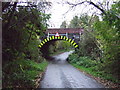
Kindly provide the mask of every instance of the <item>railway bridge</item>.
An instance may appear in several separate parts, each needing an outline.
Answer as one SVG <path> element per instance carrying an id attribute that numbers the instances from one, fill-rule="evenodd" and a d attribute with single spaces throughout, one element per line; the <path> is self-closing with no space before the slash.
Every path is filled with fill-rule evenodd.
<path id="1" fill-rule="evenodd" d="M 45 36 L 44 36 L 41 38 L 40 39 L 42 40 L 39 46 L 40 47 L 41 47 L 47 42 L 51 40 L 55 40 L 59 39 L 63 40 L 61 39 L 68 41 L 72 44 L 73 44 L 73 45 L 75 48 L 79 46 L 77 44 L 80 40 L 80 38 L 84 31 L 84 29 L 80 28 L 50 28 L 52 29 L 47 29 L 45 32 Z"/>

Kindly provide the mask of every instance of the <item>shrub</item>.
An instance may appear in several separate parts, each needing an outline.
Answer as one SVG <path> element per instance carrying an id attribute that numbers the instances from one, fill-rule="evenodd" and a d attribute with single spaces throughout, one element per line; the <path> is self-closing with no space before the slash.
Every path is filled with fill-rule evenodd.
<path id="1" fill-rule="evenodd" d="M 68 61 L 71 63 L 76 63 L 78 60 L 78 55 L 74 53 L 72 54 L 70 54 L 68 58 Z"/>
<path id="2" fill-rule="evenodd" d="M 15 60 L 17 61 L 10 62 L 3 67 L 3 78 L 2 76 L 3 80 L 3 89 L 4 87 L 7 88 L 20 87 L 25 88 L 29 87 L 30 88 L 34 88 L 35 86 L 35 81 L 34 81 L 39 73 L 45 70 L 45 66 L 46 67 L 48 63 L 46 61 L 40 62 L 42 63 L 37 63 L 33 61 L 29 60 Z"/>
<path id="3" fill-rule="evenodd" d="M 74 63 L 78 65 L 80 65 L 86 67 L 86 68 L 95 66 L 97 63 L 96 61 L 91 59 L 92 58 L 86 57 L 79 57 L 77 54 L 73 53 L 75 54 L 71 54 L 68 59 L 69 59 L 70 64 L 71 63 Z"/>
<path id="4" fill-rule="evenodd" d="M 91 67 L 96 65 L 96 61 L 94 60 L 92 60 L 88 57 L 79 57 L 77 62 L 76 63 L 76 64 L 81 65 L 85 67 Z"/>

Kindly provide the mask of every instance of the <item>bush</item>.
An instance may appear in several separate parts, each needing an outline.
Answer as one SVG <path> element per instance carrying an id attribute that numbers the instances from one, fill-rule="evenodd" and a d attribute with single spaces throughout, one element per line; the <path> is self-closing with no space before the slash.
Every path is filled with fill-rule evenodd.
<path id="1" fill-rule="evenodd" d="M 92 67 L 96 65 L 96 61 L 94 60 L 92 60 L 88 57 L 79 57 L 78 60 L 80 61 L 76 62 L 76 64 L 81 65 L 85 67 Z"/>
<path id="2" fill-rule="evenodd" d="M 71 63 L 76 63 L 78 60 L 78 55 L 74 53 L 72 54 L 70 54 L 68 58 L 68 61 Z"/>
<path id="3" fill-rule="evenodd" d="M 94 60 L 92 60 L 88 57 L 79 57 L 77 54 L 73 53 L 75 54 L 71 54 L 68 59 L 69 59 L 70 64 L 71 63 L 74 63 L 78 65 L 86 67 L 86 68 L 96 66 L 97 62 Z"/>
<path id="4" fill-rule="evenodd" d="M 7 88 L 20 87 L 24 88 L 22 87 L 27 88 L 27 87 L 31 88 L 34 88 L 35 86 L 35 81 L 34 81 L 39 73 L 44 71 L 46 66 L 47 66 L 48 63 L 45 61 L 44 60 L 41 64 L 40 62 L 39 64 L 33 61 L 29 60 L 15 60 L 17 61 L 10 62 L 3 67 L 3 89 L 4 87 Z"/>

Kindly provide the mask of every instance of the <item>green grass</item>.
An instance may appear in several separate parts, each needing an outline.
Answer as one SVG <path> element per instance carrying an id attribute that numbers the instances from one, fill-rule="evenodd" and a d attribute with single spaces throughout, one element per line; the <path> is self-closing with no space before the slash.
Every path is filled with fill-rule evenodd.
<path id="1" fill-rule="evenodd" d="M 101 79 L 112 81 L 114 83 L 119 83 L 120 81 L 118 81 L 118 78 L 111 73 L 113 72 L 107 71 L 109 70 L 105 68 L 102 63 L 101 63 L 96 60 L 92 60 L 90 57 L 86 56 L 77 56 L 79 55 L 75 53 L 71 53 L 73 54 L 69 55 L 68 59 L 69 63 L 73 65 L 75 67 L 93 76 L 103 78 Z"/>
<path id="2" fill-rule="evenodd" d="M 37 63 L 31 60 L 15 60 L 17 61 L 10 62 L 3 67 L 3 86 L 7 88 L 12 87 L 23 87 L 27 88 L 25 87 L 30 87 L 34 88 L 35 86 L 35 81 L 34 81 L 40 73 L 44 72 L 44 71 L 48 64 L 48 62 L 44 60 L 43 62 L 39 63 Z"/>
<path id="3" fill-rule="evenodd" d="M 73 63 L 70 64 L 72 65 L 80 70 L 81 70 L 93 76 L 103 78 L 101 79 L 112 81 L 114 83 L 119 83 L 119 81 L 115 78 L 111 75 L 113 74 L 109 74 L 102 71 L 96 70 L 94 69 L 97 67 L 91 67 L 87 68 L 83 66 L 78 65 Z"/>

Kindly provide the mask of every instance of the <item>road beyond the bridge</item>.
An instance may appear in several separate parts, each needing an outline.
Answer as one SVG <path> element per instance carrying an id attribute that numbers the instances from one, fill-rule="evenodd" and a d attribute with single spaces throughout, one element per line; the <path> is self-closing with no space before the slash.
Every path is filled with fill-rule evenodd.
<path id="1" fill-rule="evenodd" d="M 47 68 L 43 79 L 40 84 L 40 88 L 104 88 L 104 86 L 100 84 L 95 80 L 92 78 L 85 75 L 81 72 L 72 66 L 68 63 L 67 63 L 66 59 L 70 53 L 74 52 L 72 51 L 68 52 L 67 52 L 54 56 L 55 59 L 51 62 L 50 63 Z"/>

